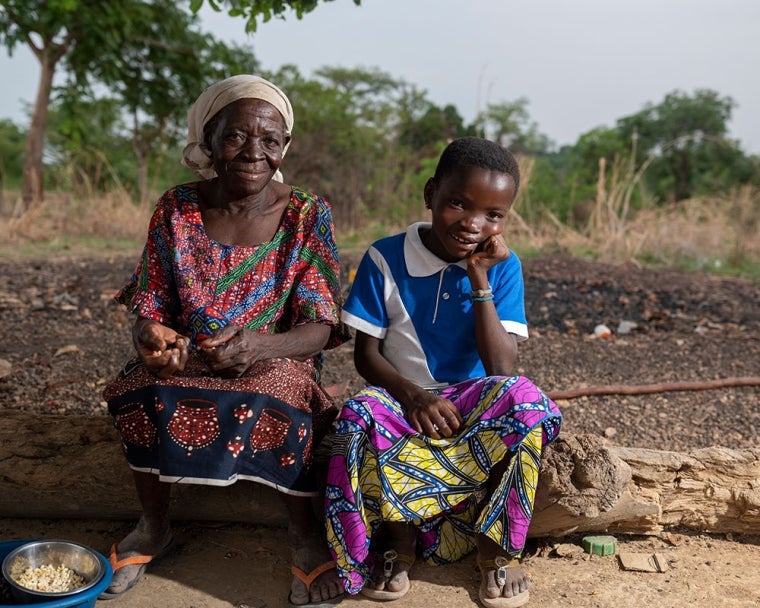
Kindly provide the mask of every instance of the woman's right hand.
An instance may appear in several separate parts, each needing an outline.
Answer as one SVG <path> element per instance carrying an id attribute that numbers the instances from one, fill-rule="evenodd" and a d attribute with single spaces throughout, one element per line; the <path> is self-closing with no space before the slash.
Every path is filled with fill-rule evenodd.
<path id="1" fill-rule="evenodd" d="M 132 332 L 133 342 L 138 355 L 148 370 L 159 378 L 166 379 L 172 376 L 175 372 L 183 370 L 188 359 L 190 342 L 188 338 L 178 333 L 174 330 L 156 321 L 140 317 L 134 324 Z"/>

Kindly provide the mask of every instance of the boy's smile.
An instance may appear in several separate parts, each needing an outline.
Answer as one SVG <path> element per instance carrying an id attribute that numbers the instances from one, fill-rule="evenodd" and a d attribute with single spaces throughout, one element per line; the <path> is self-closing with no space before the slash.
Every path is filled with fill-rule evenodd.
<path id="1" fill-rule="evenodd" d="M 491 237 L 502 233 L 508 213 L 515 196 L 515 183 L 508 174 L 474 167 L 459 167 L 451 173 L 442 177 L 437 184 L 431 178 L 426 185 L 424 194 L 427 207 L 432 210 L 432 230 L 421 236 L 426 247 L 437 256 L 448 262 L 457 262 L 475 253 L 483 243 Z"/>

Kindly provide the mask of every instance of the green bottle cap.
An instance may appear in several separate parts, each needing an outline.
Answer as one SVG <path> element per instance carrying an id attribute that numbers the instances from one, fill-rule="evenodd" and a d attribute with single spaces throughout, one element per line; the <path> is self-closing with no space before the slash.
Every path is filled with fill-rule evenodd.
<path id="1" fill-rule="evenodd" d="M 582 546 L 585 552 L 592 554 L 603 556 L 615 554 L 617 549 L 617 541 L 615 537 L 607 535 L 603 535 L 599 536 L 587 536 L 582 539 Z"/>

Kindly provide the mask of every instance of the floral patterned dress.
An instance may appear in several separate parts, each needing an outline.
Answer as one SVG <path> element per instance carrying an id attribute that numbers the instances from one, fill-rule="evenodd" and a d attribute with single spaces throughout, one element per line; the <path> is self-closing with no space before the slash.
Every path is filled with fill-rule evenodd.
<path id="1" fill-rule="evenodd" d="M 340 299 L 339 265 L 329 204 L 320 197 L 295 188 L 272 241 L 253 247 L 229 246 L 213 241 L 205 232 L 198 203 L 198 183 L 188 183 L 169 190 L 159 200 L 150 223 L 147 243 L 132 279 L 116 297 L 134 313 L 158 321 L 190 337 L 192 349 L 185 370 L 163 381 L 152 374 L 135 357 L 103 391 L 129 463 L 134 470 L 158 474 L 163 481 L 227 486 L 239 479 L 253 480 L 296 495 L 317 495 L 317 489 L 310 471 L 314 447 L 338 412 L 319 384 L 319 358 L 307 362 L 276 358 L 254 364 L 241 378 L 228 379 L 214 376 L 195 353 L 197 341 L 230 323 L 263 333 L 280 333 L 305 323 L 324 323 L 332 328 L 327 348 L 338 346 L 350 336 L 339 319 Z"/>

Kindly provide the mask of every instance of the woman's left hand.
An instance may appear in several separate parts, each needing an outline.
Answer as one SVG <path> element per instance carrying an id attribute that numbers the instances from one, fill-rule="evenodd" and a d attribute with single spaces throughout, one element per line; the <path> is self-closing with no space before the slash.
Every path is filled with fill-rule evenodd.
<path id="1" fill-rule="evenodd" d="M 233 378 L 242 376 L 257 359 L 254 342 L 257 334 L 242 327 L 230 324 L 226 326 L 198 344 L 197 350 L 200 357 L 213 373 L 222 377 Z"/>

